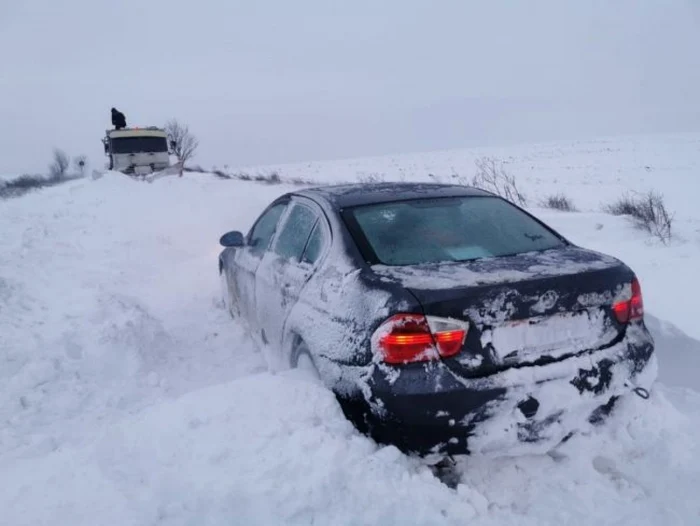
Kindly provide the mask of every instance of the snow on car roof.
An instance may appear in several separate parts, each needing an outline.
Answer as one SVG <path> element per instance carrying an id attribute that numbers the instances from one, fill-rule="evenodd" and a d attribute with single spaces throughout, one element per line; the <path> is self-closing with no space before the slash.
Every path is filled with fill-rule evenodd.
<path id="1" fill-rule="evenodd" d="M 469 196 L 490 196 L 490 193 L 476 188 L 456 185 L 429 183 L 392 182 L 386 183 L 361 183 L 323 186 L 303 190 L 295 194 L 313 198 L 321 198 L 340 208 L 379 203 L 424 198 L 458 197 Z"/>

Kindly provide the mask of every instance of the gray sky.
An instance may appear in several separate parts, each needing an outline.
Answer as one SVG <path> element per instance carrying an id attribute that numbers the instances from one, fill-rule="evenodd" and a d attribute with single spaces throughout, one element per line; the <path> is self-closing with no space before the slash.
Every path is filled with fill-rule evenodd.
<path id="1" fill-rule="evenodd" d="M 100 140 L 110 122 L 109 107 L 122 109 L 130 125 L 160 125 L 173 116 L 190 125 L 202 142 L 195 163 L 237 166 L 417 151 L 465 146 L 649 132 L 700 131 L 700 1 L 696 0 L 386 0 L 380 1 L 270 0 L 0 0 L 0 173 L 44 170 L 54 145 L 103 164 Z"/>

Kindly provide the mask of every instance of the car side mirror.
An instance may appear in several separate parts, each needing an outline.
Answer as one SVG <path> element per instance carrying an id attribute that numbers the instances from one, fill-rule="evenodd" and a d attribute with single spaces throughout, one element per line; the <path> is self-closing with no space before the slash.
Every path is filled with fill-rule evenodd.
<path id="1" fill-rule="evenodd" d="M 245 245 L 244 238 L 242 233 L 238 231 L 232 231 L 222 235 L 219 241 L 223 247 L 240 247 Z"/>

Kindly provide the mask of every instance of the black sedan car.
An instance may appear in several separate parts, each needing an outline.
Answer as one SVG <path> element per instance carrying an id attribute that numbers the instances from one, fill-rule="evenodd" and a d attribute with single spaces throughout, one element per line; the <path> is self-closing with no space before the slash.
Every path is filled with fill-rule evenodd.
<path id="1" fill-rule="evenodd" d="M 602 421 L 619 397 L 633 391 L 644 394 L 656 377 L 655 345 L 644 324 L 642 293 L 636 275 L 619 260 L 572 244 L 533 216 L 504 199 L 478 189 L 451 185 L 390 183 L 332 186 L 301 190 L 278 198 L 262 213 L 246 236 L 235 231 L 222 235 L 219 265 L 227 306 L 249 329 L 278 367 L 308 366 L 336 395 L 345 413 L 358 428 L 379 440 L 419 454 L 507 451 L 519 446 L 539 450 L 551 448 L 575 432 Z"/>

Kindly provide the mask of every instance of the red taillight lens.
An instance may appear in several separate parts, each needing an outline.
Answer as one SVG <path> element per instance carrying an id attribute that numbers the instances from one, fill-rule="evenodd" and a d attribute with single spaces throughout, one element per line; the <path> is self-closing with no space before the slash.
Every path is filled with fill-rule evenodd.
<path id="1" fill-rule="evenodd" d="M 373 346 L 381 355 L 385 363 L 394 364 L 401 364 L 433 360 L 443 357 L 449 357 L 459 353 L 466 337 L 468 327 L 466 323 L 455 320 L 431 317 L 415 314 L 399 314 L 390 318 L 379 327 L 373 337 Z"/>
<path id="2" fill-rule="evenodd" d="M 439 353 L 441 357 L 450 357 L 460 352 L 467 332 L 463 330 L 454 330 L 452 331 L 448 331 L 435 334 L 435 338 Z"/>
<path id="3" fill-rule="evenodd" d="M 426 319 L 423 315 L 403 314 L 394 316 L 381 325 L 375 334 L 377 342 L 377 346 L 381 352 L 386 363 L 395 364 L 437 359 L 438 355 L 431 332 Z"/>
<path id="4" fill-rule="evenodd" d="M 626 287 L 621 296 L 613 305 L 613 312 L 618 322 L 623 323 L 642 319 L 644 315 L 643 299 L 640 284 L 637 278 L 634 278 L 629 287 Z"/>

